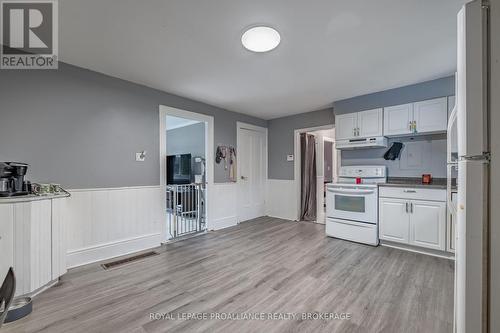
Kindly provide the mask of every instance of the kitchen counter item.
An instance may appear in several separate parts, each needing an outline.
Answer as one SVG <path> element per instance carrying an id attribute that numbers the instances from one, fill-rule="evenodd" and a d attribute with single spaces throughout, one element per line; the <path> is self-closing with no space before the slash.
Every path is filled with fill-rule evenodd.
<path id="1" fill-rule="evenodd" d="M 379 186 L 407 187 L 423 188 L 427 188 L 446 189 L 447 185 L 446 182 L 446 178 L 433 178 L 431 184 L 423 184 L 421 178 L 415 177 L 388 177 L 387 182 L 379 184 Z M 456 181 L 454 181 L 452 187 L 456 187 Z"/>

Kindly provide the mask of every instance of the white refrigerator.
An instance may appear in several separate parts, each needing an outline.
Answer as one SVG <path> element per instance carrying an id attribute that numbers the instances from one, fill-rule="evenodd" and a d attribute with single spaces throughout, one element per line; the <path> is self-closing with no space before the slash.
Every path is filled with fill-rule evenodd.
<path id="1" fill-rule="evenodd" d="M 489 163 L 490 157 L 488 125 L 488 76 L 489 70 L 488 35 L 488 7 L 485 1 L 477 0 L 465 4 L 457 16 L 458 30 L 456 87 L 456 107 L 450 118 L 448 138 L 449 142 L 448 147 L 452 151 L 448 153 L 448 173 L 450 178 L 454 166 L 458 167 L 457 185 L 458 193 L 456 205 L 448 200 L 449 209 L 456 217 L 456 230 L 455 297 L 455 332 L 485 332 L 487 323 L 488 307 L 487 301 L 488 271 L 487 251 L 489 192 Z M 454 139 L 455 136 L 457 153 L 453 155 Z"/>

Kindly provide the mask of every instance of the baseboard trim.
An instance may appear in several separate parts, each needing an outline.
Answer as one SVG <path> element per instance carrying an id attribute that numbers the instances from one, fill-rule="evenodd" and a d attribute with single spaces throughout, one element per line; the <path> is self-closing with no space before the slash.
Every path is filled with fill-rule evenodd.
<path id="1" fill-rule="evenodd" d="M 437 257 L 451 260 L 455 260 L 455 257 L 453 253 L 435 250 L 422 248 L 409 245 L 400 244 L 387 241 L 380 240 L 380 245 L 401 250 L 413 252 Z"/>
<path id="2" fill-rule="evenodd" d="M 217 230 L 226 228 L 234 226 L 238 224 L 238 221 L 237 216 L 230 216 L 228 217 L 220 218 L 212 221 L 210 230 Z"/>
<path id="3" fill-rule="evenodd" d="M 161 245 L 161 233 L 154 233 L 117 241 L 75 250 L 68 250 L 66 258 L 68 268 L 72 268 L 112 258 L 129 254 L 148 249 L 157 247 Z"/>
<path id="4" fill-rule="evenodd" d="M 277 219 L 287 220 L 293 222 L 297 222 L 297 220 L 294 216 L 293 218 L 290 216 L 279 216 L 276 214 L 268 214 L 270 213 L 266 214 L 266 216 L 273 218 L 279 218 Z"/>

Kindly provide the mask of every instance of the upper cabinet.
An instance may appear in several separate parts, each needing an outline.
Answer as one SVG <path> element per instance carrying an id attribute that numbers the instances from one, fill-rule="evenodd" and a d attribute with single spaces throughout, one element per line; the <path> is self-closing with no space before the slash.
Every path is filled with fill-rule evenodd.
<path id="1" fill-rule="evenodd" d="M 350 139 L 356 137 L 357 119 L 357 113 L 348 113 L 350 114 L 337 115 L 335 119 L 335 124 L 336 130 L 335 132 L 337 140 Z"/>
<path id="2" fill-rule="evenodd" d="M 418 134 L 425 134 L 443 132 L 447 131 L 448 108 L 447 97 L 435 99 L 384 108 L 384 136 L 396 136 Z"/>
<path id="3" fill-rule="evenodd" d="M 422 133 L 441 132 L 447 130 L 447 112 L 447 97 L 435 99 L 414 103 L 414 111 L 415 131 L 418 133 Z"/>
<path id="4" fill-rule="evenodd" d="M 382 109 L 375 109 L 371 110 L 363 111 L 357 113 L 358 117 L 358 136 L 365 138 L 368 137 L 375 137 L 383 135 L 383 123 L 382 119 L 383 117 L 383 113 Z"/>
<path id="5" fill-rule="evenodd" d="M 344 140 L 382 136 L 383 134 L 383 111 L 380 107 L 379 109 L 368 110 L 359 112 L 340 115 L 337 115 L 335 120 L 336 126 L 336 140 Z"/>
<path id="6" fill-rule="evenodd" d="M 384 108 L 384 135 L 389 136 L 404 135 L 413 133 L 412 127 L 413 115 L 413 105 L 411 102 L 410 104 L 406 104 L 388 107 Z"/>

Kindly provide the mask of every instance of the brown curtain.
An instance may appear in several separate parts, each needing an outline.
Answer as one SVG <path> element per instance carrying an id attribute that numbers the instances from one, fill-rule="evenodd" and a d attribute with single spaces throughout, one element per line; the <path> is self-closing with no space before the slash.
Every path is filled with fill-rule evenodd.
<path id="1" fill-rule="evenodd" d="M 307 221 L 316 221 L 316 187 L 317 183 L 316 164 L 316 149 L 315 145 L 316 143 L 315 136 L 310 134 L 302 133 L 300 136 L 301 158 L 301 209 L 300 220 Z"/>

